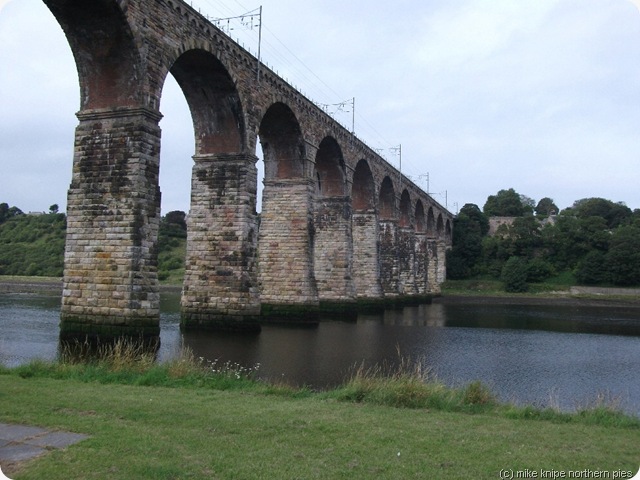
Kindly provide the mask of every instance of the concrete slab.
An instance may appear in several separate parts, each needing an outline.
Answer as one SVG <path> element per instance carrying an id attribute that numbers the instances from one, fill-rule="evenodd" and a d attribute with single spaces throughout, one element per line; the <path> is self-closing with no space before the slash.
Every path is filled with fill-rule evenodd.
<path id="1" fill-rule="evenodd" d="M 16 444 L 11 444 L 0 448 L 0 464 L 13 463 L 31 459 L 43 454 L 46 453 L 46 449 L 40 447 L 18 443 Z"/>
<path id="2" fill-rule="evenodd" d="M 49 432 L 30 439 L 23 440 L 25 444 L 46 448 L 54 448 L 58 449 L 63 448 L 86 439 L 88 436 L 83 434 L 79 434 L 68 432 L 55 431 L 57 432 Z"/>
<path id="3" fill-rule="evenodd" d="M 13 441 L 17 441 L 45 433 L 48 431 L 42 428 L 22 425 L 8 424 L 0 423 L 0 439 Z"/>
<path id="4" fill-rule="evenodd" d="M 81 441 L 87 439 L 88 435 L 62 431 L 52 431 L 42 428 L 23 425 L 0 423 L 0 467 L 13 467 L 17 463 L 34 458 L 54 449 L 60 449 Z"/>

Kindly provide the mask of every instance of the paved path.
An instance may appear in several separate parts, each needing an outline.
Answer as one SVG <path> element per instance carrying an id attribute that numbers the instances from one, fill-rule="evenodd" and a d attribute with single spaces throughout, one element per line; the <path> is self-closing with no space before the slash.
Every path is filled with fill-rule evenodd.
<path id="1" fill-rule="evenodd" d="M 5 473 L 12 471 L 11 467 L 20 462 L 34 458 L 43 454 L 51 450 L 64 448 L 68 446 L 88 438 L 88 435 L 74 433 L 62 431 L 53 431 L 38 427 L 34 427 L 22 425 L 0 423 L 0 466 Z M 3 479 L 1 472 L 0 479 Z"/>

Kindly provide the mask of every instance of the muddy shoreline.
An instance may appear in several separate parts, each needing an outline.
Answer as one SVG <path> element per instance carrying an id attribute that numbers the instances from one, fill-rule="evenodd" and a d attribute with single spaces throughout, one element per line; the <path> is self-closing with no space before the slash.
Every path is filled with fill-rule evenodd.
<path id="1" fill-rule="evenodd" d="M 640 308 L 640 296 L 628 296 L 624 297 L 603 295 L 593 296 L 572 295 L 568 292 L 551 293 L 543 296 L 523 295 L 493 295 L 449 293 L 445 293 L 434 298 L 432 303 L 447 304 L 459 304 L 474 305 L 493 304 L 516 305 L 548 305 L 614 307 Z M 0 279 L 0 294 L 34 294 L 51 295 L 62 294 L 62 279 L 7 277 Z M 180 285 L 160 285 L 160 291 L 168 293 L 178 293 L 182 290 Z"/>
<path id="2" fill-rule="evenodd" d="M 573 296 L 567 292 L 562 294 L 550 294 L 546 296 L 525 296 L 509 295 L 510 296 L 493 295 L 442 294 L 444 295 L 434 298 L 433 303 L 447 304 L 449 305 L 456 304 L 477 305 L 492 304 L 515 305 L 539 305 L 562 306 L 603 307 L 615 307 L 636 308 L 640 310 L 640 298 L 634 297 L 621 297 L 601 296 L 597 297 L 589 296 Z"/>

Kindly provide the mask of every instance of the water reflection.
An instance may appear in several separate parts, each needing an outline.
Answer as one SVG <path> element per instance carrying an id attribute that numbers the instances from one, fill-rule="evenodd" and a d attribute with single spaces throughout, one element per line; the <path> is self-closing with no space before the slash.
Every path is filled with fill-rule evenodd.
<path id="1" fill-rule="evenodd" d="M 542 306 L 447 304 L 436 303 L 358 316 L 356 321 L 323 320 L 313 328 L 265 325 L 260 335 L 249 336 L 226 333 L 198 332 L 181 332 L 179 328 L 179 295 L 164 295 L 162 301 L 160 361 L 175 357 L 185 345 L 197 356 L 210 361 L 233 362 L 250 368 L 260 363 L 259 373 L 262 378 L 321 388 L 341 383 L 358 364 L 370 365 L 396 362 L 398 353 L 422 360 L 445 384 L 456 385 L 479 379 L 488 384 L 502 399 L 572 409 L 594 399 L 598 393 L 604 392 L 620 399 L 626 410 L 640 415 L 640 328 L 639 309 L 562 306 Z M 14 366 L 34 358 L 55 359 L 58 351 L 59 298 L 19 295 L 0 295 L 0 363 Z"/>

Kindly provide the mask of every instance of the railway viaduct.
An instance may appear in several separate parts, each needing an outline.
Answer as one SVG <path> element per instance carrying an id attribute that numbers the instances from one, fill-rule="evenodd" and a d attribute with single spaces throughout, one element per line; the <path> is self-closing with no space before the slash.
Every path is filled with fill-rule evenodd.
<path id="1" fill-rule="evenodd" d="M 261 320 L 312 317 L 322 310 L 346 310 L 365 303 L 421 297 L 438 292 L 445 275 L 445 251 L 450 244 L 453 215 L 323 111 L 249 53 L 181 0 L 43 0 L 64 30 L 76 61 L 80 87 L 80 107 L 75 137 L 72 180 L 68 193 L 68 220 L 60 337 L 140 335 L 150 338 L 159 335 L 159 287 L 157 273 L 157 241 L 160 219 L 159 171 L 161 132 L 159 125 L 162 87 L 168 74 L 173 75 L 183 91 L 191 113 L 195 134 L 185 276 L 181 300 L 183 328 L 258 330 Z M 258 140 L 264 153 L 265 172 L 262 213 L 256 214 Z"/>

